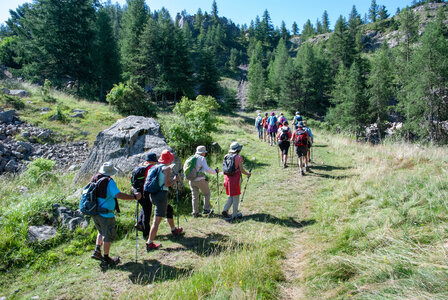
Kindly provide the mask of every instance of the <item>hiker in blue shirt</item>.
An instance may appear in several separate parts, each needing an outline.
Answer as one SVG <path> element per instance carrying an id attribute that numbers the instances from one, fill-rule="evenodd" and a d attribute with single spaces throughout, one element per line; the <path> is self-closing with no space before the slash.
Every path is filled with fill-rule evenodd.
<path id="1" fill-rule="evenodd" d="M 109 266 L 116 266 L 120 261 L 119 257 L 111 258 L 109 255 L 111 244 L 115 237 L 116 233 L 116 224 L 114 210 L 120 212 L 117 199 L 132 200 L 139 200 L 141 197 L 141 193 L 127 194 L 121 193 L 115 182 L 111 177 L 117 173 L 118 171 L 111 162 L 105 162 L 96 175 L 92 177 L 91 182 L 97 182 L 103 179 L 102 181 L 98 183 L 98 190 L 97 195 L 98 207 L 109 210 L 109 212 L 92 216 L 95 226 L 98 231 L 96 242 L 96 247 L 94 252 L 90 257 L 94 259 L 100 260 L 105 264 Z M 104 256 L 100 253 L 103 246 Z"/>
<path id="2" fill-rule="evenodd" d="M 296 131 L 298 128 L 298 123 L 303 119 L 301 115 L 300 116 L 300 112 L 297 111 L 294 117 L 294 121 L 293 121 L 295 128 Z"/>
<path id="3" fill-rule="evenodd" d="M 260 113 L 258 113 L 258 115 L 255 121 L 255 127 L 258 133 L 258 136 L 259 140 L 263 140 L 263 129 L 262 118 Z"/>

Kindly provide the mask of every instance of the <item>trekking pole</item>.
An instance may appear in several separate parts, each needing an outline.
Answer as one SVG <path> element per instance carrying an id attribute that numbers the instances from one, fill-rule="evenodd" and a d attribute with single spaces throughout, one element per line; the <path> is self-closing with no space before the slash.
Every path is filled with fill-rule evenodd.
<path id="1" fill-rule="evenodd" d="M 278 145 L 276 145 L 276 146 L 278 150 L 278 165 L 280 168 L 280 151 Z"/>
<path id="2" fill-rule="evenodd" d="M 240 203 L 240 208 L 243 202 L 244 198 L 244 197 L 246 190 L 250 177 L 247 177 L 247 179 L 243 192 Z M 252 166 L 249 171 L 250 175 L 252 171 Z"/>
<path id="3" fill-rule="evenodd" d="M 176 183 L 176 193 L 177 209 L 177 226 L 178 224 L 177 228 L 179 228 L 179 216 L 180 212 L 179 201 L 179 196 L 178 181 Z"/>
<path id="4" fill-rule="evenodd" d="M 217 192 L 218 194 L 219 188 L 219 175 L 217 171 Z M 218 212 L 221 212 L 220 207 L 220 203 L 218 200 Z M 213 210 L 209 211 L 212 212 L 212 211 Z"/>
<path id="5" fill-rule="evenodd" d="M 137 228 L 138 226 L 135 227 L 136 233 L 136 241 L 135 262 L 138 263 L 138 228 Z M 135 201 L 137 202 L 136 209 L 136 224 L 138 224 L 138 212 L 139 204 L 138 200 Z"/>
<path id="6" fill-rule="evenodd" d="M 210 217 L 211 213 L 214 209 L 217 203 L 219 203 L 220 196 L 222 193 L 224 189 L 224 184 L 223 186 L 220 193 L 218 193 L 218 195 L 217 199 L 211 209 L 209 214 L 206 216 Z"/>

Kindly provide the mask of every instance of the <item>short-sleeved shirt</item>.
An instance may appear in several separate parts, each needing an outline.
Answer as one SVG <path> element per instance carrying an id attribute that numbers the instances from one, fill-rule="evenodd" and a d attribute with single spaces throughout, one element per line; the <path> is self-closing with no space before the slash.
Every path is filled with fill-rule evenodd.
<path id="1" fill-rule="evenodd" d="M 115 201 L 115 197 L 120 191 L 117 186 L 114 180 L 112 179 L 111 178 L 107 186 L 107 197 L 105 198 L 98 198 L 98 206 L 109 210 L 113 212 L 108 213 L 100 213 L 100 217 L 101 216 L 105 218 L 112 218 L 114 217 Z"/>
<path id="2" fill-rule="evenodd" d="M 268 122 L 267 124 L 268 117 L 265 116 L 262 120 L 262 124 L 263 128 L 266 128 L 267 130 L 268 126 Z"/>

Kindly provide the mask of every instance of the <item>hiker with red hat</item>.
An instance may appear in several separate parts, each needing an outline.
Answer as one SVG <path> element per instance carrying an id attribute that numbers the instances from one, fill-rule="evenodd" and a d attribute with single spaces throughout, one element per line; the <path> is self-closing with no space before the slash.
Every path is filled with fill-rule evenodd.
<path id="1" fill-rule="evenodd" d="M 171 166 L 168 166 L 174 161 L 174 155 L 168 150 L 164 150 L 158 160 L 159 164 L 152 168 L 146 179 L 145 186 L 145 191 L 150 191 L 150 198 L 152 203 L 155 207 L 155 217 L 149 235 L 149 237 L 146 243 L 146 248 L 147 252 L 159 248 L 161 244 L 155 244 L 154 242 L 161 220 L 166 217 L 171 229 L 171 233 L 174 235 L 180 235 L 183 230 L 181 227 L 177 228 L 175 226 L 173 217 L 174 209 L 168 202 L 168 188 L 178 181 L 178 176 L 174 176 L 173 180 L 170 178 L 171 172 Z M 147 187 L 153 183 L 157 186 L 158 192 L 153 192 Z"/>
<path id="2" fill-rule="evenodd" d="M 267 121 L 268 125 L 268 139 L 271 146 L 273 146 L 275 142 L 275 137 L 277 132 L 278 126 L 278 120 L 274 112 L 271 112 L 271 116 L 269 117 Z"/>

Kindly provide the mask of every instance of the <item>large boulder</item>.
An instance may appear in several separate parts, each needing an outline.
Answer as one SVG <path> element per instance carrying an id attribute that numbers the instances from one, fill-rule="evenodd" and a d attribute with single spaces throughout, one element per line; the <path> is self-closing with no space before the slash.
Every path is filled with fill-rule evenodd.
<path id="1" fill-rule="evenodd" d="M 166 142 L 161 132 L 159 123 L 152 118 L 148 118 L 137 116 L 129 116 L 129 117 L 119 120 L 109 128 L 100 132 L 97 136 L 88 158 L 81 167 L 74 180 L 75 183 L 82 179 L 89 178 L 98 171 L 103 163 L 108 161 L 113 162 L 122 175 L 128 175 L 136 165 L 144 161 L 147 153 L 153 152 L 160 156 L 161 152 L 166 149 L 173 151 Z M 174 162 L 175 164 L 174 173 L 178 173 L 182 167 L 182 163 L 176 154 Z"/>
<path id="2" fill-rule="evenodd" d="M 28 240 L 31 242 L 38 242 L 45 241 L 51 239 L 56 236 L 57 232 L 57 231 L 54 227 L 45 225 L 43 226 L 30 226 L 28 229 Z"/>

